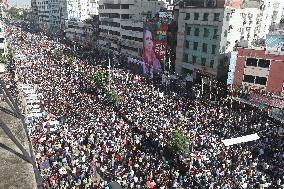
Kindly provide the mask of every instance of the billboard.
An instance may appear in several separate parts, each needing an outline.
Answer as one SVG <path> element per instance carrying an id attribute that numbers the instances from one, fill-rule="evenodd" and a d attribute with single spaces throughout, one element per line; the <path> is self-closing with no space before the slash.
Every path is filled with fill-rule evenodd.
<path id="1" fill-rule="evenodd" d="M 237 57 L 238 53 L 236 51 L 232 51 L 234 52 L 231 52 L 231 56 L 230 61 L 229 70 L 228 74 L 227 85 L 233 84 L 234 80 L 234 76 L 236 67 Z"/>
<path id="2" fill-rule="evenodd" d="M 163 18 L 154 18 L 154 19 L 150 21 L 144 22 L 143 35 L 143 48 L 142 55 L 144 63 L 144 74 L 146 75 L 150 75 L 148 74 L 153 73 L 154 75 L 159 74 L 163 71 L 164 66 L 166 57 L 167 47 L 167 37 L 168 23 L 164 21 L 163 22 Z"/>

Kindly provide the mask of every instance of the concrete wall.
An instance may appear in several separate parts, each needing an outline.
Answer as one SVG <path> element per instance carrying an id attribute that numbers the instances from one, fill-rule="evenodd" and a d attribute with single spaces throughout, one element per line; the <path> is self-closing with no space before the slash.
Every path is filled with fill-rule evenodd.
<path id="1" fill-rule="evenodd" d="M 236 65 L 236 69 L 234 79 L 234 85 L 241 85 L 243 84 L 257 87 L 262 88 L 266 88 L 266 91 L 269 92 L 276 94 L 280 94 L 282 91 L 284 80 L 284 55 L 279 54 L 278 52 L 274 52 L 274 54 L 269 54 L 264 50 L 258 50 L 250 49 L 238 48 L 238 56 Z M 269 68 L 249 67 L 245 68 L 246 63 L 246 59 L 249 57 L 253 57 L 254 58 L 271 60 L 271 63 Z M 250 84 L 245 82 L 243 82 L 243 77 L 244 73 L 249 75 L 267 77 L 267 81 L 266 86 L 254 84 Z"/>
<path id="2" fill-rule="evenodd" d="M 280 56 L 275 60 L 273 60 L 271 66 L 270 65 L 269 77 L 267 87 L 267 91 L 274 93 L 276 93 L 280 94 L 282 91 L 282 89 L 284 81 L 284 55 L 281 56 Z"/>

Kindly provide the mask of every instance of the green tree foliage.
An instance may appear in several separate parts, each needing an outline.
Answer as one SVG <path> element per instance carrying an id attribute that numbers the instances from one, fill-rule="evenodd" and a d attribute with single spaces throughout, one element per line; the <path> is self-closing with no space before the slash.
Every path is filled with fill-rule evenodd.
<path id="1" fill-rule="evenodd" d="M 0 64 L 6 64 L 6 57 L 2 54 L 0 54 Z"/>
<path id="2" fill-rule="evenodd" d="M 114 104 L 118 104 L 120 101 L 120 97 L 117 93 L 117 92 L 113 90 L 108 93 L 110 101 L 114 103 Z"/>
<path id="3" fill-rule="evenodd" d="M 181 133 L 180 131 L 174 131 L 172 135 L 168 142 L 169 148 L 172 154 L 179 155 L 184 155 L 188 154 L 189 150 L 189 138 L 188 138 Z"/>
<path id="4" fill-rule="evenodd" d="M 93 78 L 94 83 L 99 87 L 105 89 L 108 84 L 109 80 L 108 79 L 108 74 L 110 73 L 106 72 L 100 71 L 96 73 Z"/>
<path id="5" fill-rule="evenodd" d="M 27 19 L 28 15 L 31 13 L 27 11 L 27 10 L 14 7 L 11 7 L 7 12 L 10 17 L 14 19 L 19 20 Z"/>
<path id="6" fill-rule="evenodd" d="M 284 23 L 284 19 L 283 17 L 280 21 L 280 23 Z"/>

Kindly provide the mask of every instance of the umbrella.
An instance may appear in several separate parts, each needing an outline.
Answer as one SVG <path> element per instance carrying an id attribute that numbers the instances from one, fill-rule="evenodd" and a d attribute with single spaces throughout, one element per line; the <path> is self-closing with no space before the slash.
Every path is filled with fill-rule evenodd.
<path id="1" fill-rule="evenodd" d="M 56 116 L 52 114 L 49 114 L 47 117 L 48 120 L 56 119 Z"/>
<path id="2" fill-rule="evenodd" d="M 153 180 L 153 182 L 147 181 L 146 184 L 148 188 L 154 188 L 156 184 Z"/>
<path id="3" fill-rule="evenodd" d="M 40 164 L 41 169 L 48 169 L 50 166 L 49 161 L 47 160 L 43 162 L 42 161 L 41 166 Z"/>
<path id="4" fill-rule="evenodd" d="M 123 189 L 118 182 L 114 181 L 109 184 L 110 189 Z"/>

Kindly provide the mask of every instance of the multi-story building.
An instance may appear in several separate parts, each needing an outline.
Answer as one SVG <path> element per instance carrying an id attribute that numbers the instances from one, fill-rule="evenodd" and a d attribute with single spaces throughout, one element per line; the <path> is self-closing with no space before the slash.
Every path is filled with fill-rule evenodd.
<path id="1" fill-rule="evenodd" d="M 98 6 L 98 0 L 32 0 L 31 4 L 32 4 L 33 19 L 40 29 L 45 30 L 43 31 L 49 32 L 58 36 L 58 34 L 64 31 L 68 37 L 72 40 L 78 38 L 78 40 L 88 38 L 89 30 L 91 25 L 85 25 L 84 20 L 91 18 L 91 15 L 99 15 L 97 10 Z"/>
<path id="2" fill-rule="evenodd" d="M 93 43 L 93 34 L 96 29 L 96 28 L 92 26 L 96 24 L 94 23 L 93 25 L 89 23 L 92 22 L 96 19 L 92 18 L 98 15 L 98 1 L 96 0 L 69 0 L 67 4 L 67 8 L 68 18 L 66 22 L 66 30 L 65 28 L 66 37 L 71 40 L 85 45 Z M 90 20 L 87 23 L 86 20 Z"/>
<path id="3" fill-rule="evenodd" d="M 99 0 L 99 12 L 100 26 L 99 45 L 104 48 L 110 49 L 115 52 L 119 52 L 135 57 L 140 57 L 141 50 L 143 46 L 143 20 L 147 17 L 152 17 L 162 9 L 160 8 L 165 8 L 164 2 L 160 1 L 154 1 L 132 0 Z"/>
<path id="4" fill-rule="evenodd" d="M 0 53 L 1 55 L 5 55 L 7 50 L 7 48 L 5 36 L 5 26 L 3 22 L 4 21 L 0 21 Z"/>
<path id="5" fill-rule="evenodd" d="M 233 54 L 230 61 L 230 77 L 228 80 L 228 84 L 232 84 L 235 86 L 244 86 L 256 89 L 263 90 L 263 92 L 267 92 L 279 95 L 284 95 L 284 32 L 284 28 L 269 33 L 266 39 L 265 44 L 259 44 L 258 46 L 250 47 L 238 47 L 231 53 Z"/>
<path id="6" fill-rule="evenodd" d="M 64 18 L 66 15 L 64 7 L 66 7 L 66 0 L 34 0 L 31 2 L 32 8 L 33 18 L 35 23 L 39 28 L 47 32 L 48 31 L 54 33 L 58 32 L 62 29 L 64 22 Z"/>
<path id="7" fill-rule="evenodd" d="M 91 45 L 93 41 L 92 34 L 93 36 L 93 28 L 91 24 L 87 24 L 82 22 L 70 21 L 67 23 L 69 24 L 66 29 L 65 31 L 66 33 L 66 37 L 70 40 L 74 41 L 74 42 L 86 45 Z"/>
<path id="8" fill-rule="evenodd" d="M 227 71 L 228 60 L 231 52 L 237 43 L 246 43 L 247 47 L 265 37 L 268 32 L 272 22 L 273 9 L 272 2 L 276 2 L 278 0 L 271 0 L 271 6 L 270 6 L 268 1 L 247 1 L 237 0 L 227 1 L 223 0 L 199 1 L 191 0 L 186 3 L 176 6 L 175 9 L 178 13 L 178 28 L 176 54 L 176 63 L 175 68 L 177 73 L 189 73 L 194 78 L 199 80 L 200 76 L 205 75 L 219 79 L 224 79 L 226 75 Z"/>
<path id="9" fill-rule="evenodd" d="M 98 3 L 99 0 L 90 0 L 89 11 L 90 11 L 90 15 L 98 15 L 99 14 L 98 11 L 99 6 Z"/>

